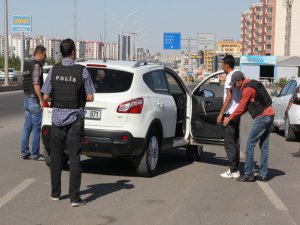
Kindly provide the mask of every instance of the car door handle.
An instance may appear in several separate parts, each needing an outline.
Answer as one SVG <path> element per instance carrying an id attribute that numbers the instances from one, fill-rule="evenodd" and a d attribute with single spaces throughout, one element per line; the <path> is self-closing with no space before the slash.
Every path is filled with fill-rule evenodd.
<path id="1" fill-rule="evenodd" d="M 203 111 L 205 116 L 207 116 L 207 114 L 205 108 L 205 102 L 203 100 L 201 103 Z"/>
<path id="2" fill-rule="evenodd" d="M 205 101 L 205 105 L 204 103 L 205 107 L 207 107 L 211 106 L 211 102 L 207 101 Z"/>

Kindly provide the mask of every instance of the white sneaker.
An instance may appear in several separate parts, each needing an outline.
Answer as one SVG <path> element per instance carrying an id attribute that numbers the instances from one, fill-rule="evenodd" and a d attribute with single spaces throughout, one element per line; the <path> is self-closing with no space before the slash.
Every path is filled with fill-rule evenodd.
<path id="1" fill-rule="evenodd" d="M 231 173 L 230 168 L 229 170 L 225 172 L 220 174 L 221 177 L 226 178 L 239 178 L 240 176 L 240 172 L 239 171 Z"/>

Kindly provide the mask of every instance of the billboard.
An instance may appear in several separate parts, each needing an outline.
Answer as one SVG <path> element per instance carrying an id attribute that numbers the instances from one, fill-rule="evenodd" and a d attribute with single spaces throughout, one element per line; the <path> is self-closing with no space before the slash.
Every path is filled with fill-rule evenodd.
<path id="1" fill-rule="evenodd" d="M 215 34 L 213 33 L 198 33 L 197 36 L 197 46 L 198 50 L 215 50 Z"/>
<path id="2" fill-rule="evenodd" d="M 180 50 L 181 48 L 181 33 L 164 33 L 164 40 L 163 49 L 168 50 Z"/>
<path id="3" fill-rule="evenodd" d="M 31 32 L 32 30 L 32 23 L 31 16 L 17 15 L 13 15 L 12 18 L 12 31 L 15 32 Z"/>

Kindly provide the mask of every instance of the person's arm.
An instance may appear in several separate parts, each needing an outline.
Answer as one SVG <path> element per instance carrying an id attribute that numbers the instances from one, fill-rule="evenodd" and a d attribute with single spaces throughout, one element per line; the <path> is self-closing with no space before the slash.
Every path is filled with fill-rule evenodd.
<path id="1" fill-rule="evenodd" d="M 32 77 L 33 77 L 33 83 L 36 96 L 38 99 L 40 105 L 41 111 L 43 108 L 43 100 L 41 92 L 40 79 L 44 79 L 40 76 L 41 74 L 41 69 L 40 65 L 36 63 L 34 66 Z"/>
<path id="2" fill-rule="evenodd" d="M 94 94 L 96 91 L 93 83 L 89 73 L 86 68 L 84 68 L 83 73 L 84 84 L 86 95 L 86 101 L 89 102 L 93 102 L 94 100 Z"/>
<path id="3" fill-rule="evenodd" d="M 242 93 L 242 96 L 239 104 L 235 111 L 234 111 L 232 115 L 231 114 L 228 118 L 224 118 L 224 122 L 223 125 L 226 126 L 228 125 L 231 120 L 234 120 L 239 117 L 247 111 L 246 108 L 248 103 L 251 99 L 251 97 L 255 94 L 255 90 L 252 88 L 245 88 Z"/>
<path id="4" fill-rule="evenodd" d="M 232 98 L 232 90 L 233 89 L 229 88 L 227 89 L 226 90 L 226 94 L 227 92 L 226 98 L 224 102 L 220 112 L 217 118 L 217 124 L 221 124 L 222 122 L 223 115 Z"/>

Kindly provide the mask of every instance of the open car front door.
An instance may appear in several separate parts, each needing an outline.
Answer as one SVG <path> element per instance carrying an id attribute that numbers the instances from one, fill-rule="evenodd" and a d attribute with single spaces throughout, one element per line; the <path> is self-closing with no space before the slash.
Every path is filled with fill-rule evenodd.
<path id="1" fill-rule="evenodd" d="M 205 78 L 200 84 L 198 84 L 191 94 L 192 101 L 191 112 L 191 123 L 190 127 L 191 137 L 194 142 L 201 143 L 224 144 L 224 129 L 222 125 L 218 125 L 216 122 L 218 116 L 223 104 L 224 85 L 209 84 L 209 79 L 215 76 L 219 76 L 225 80 L 225 75 L 223 71 L 218 71 Z"/>

